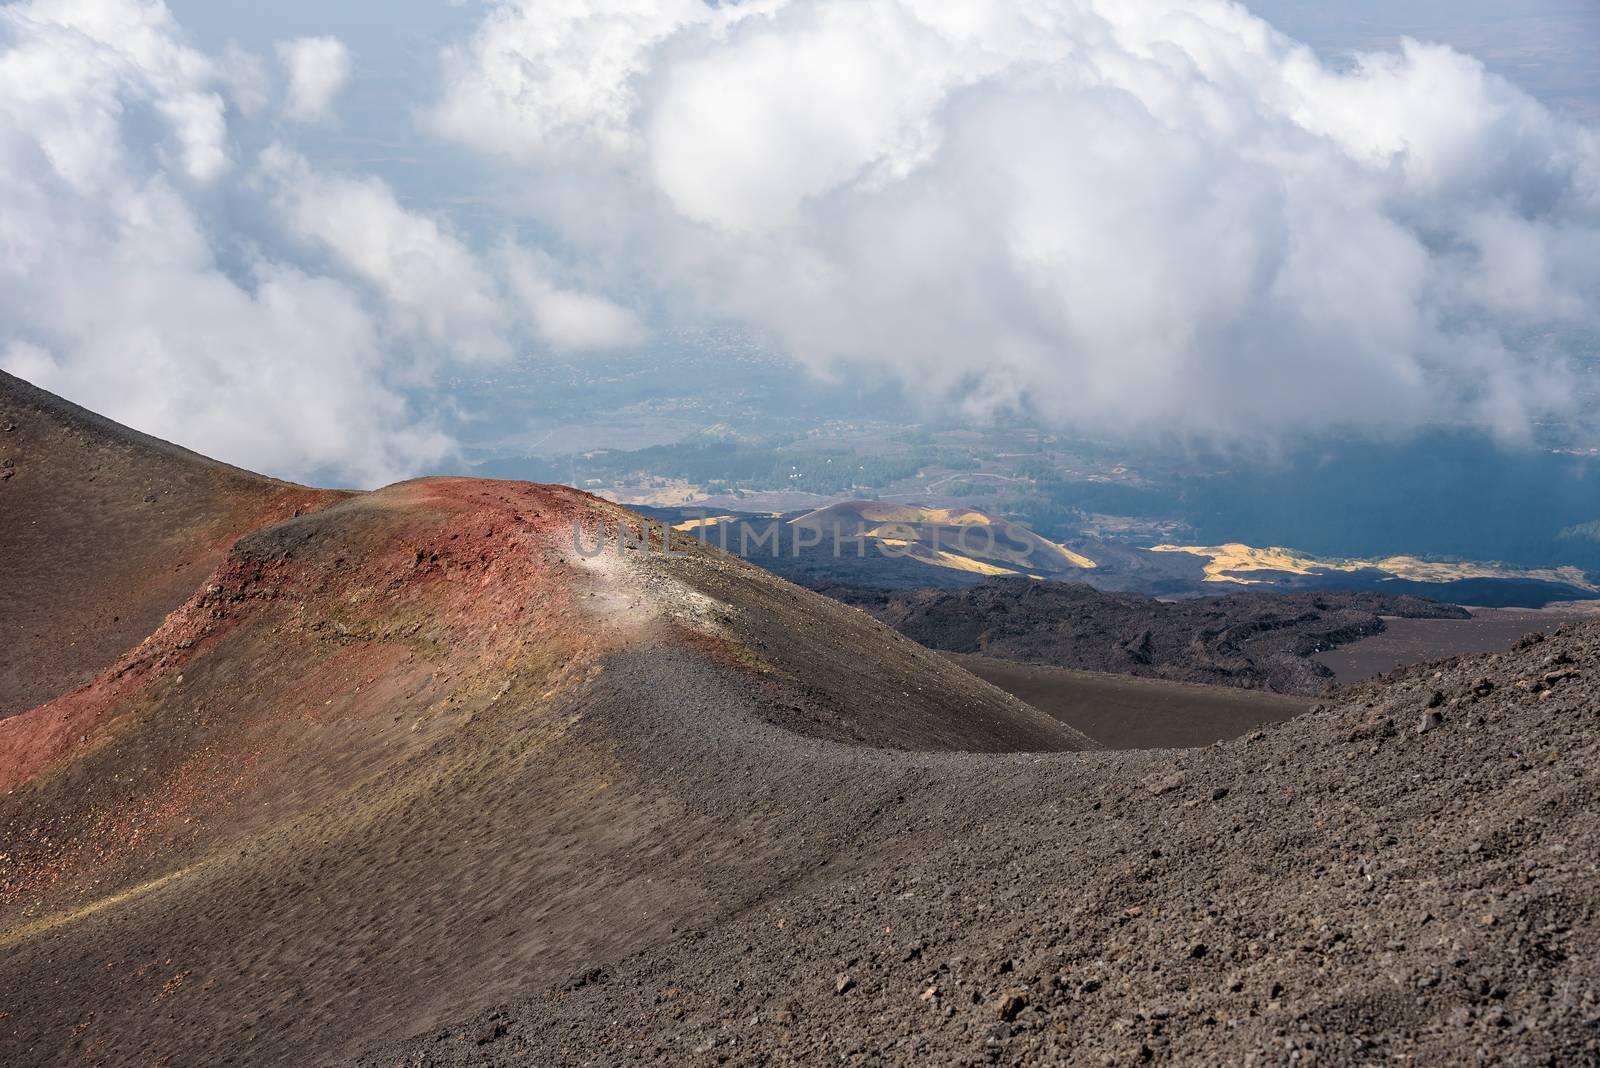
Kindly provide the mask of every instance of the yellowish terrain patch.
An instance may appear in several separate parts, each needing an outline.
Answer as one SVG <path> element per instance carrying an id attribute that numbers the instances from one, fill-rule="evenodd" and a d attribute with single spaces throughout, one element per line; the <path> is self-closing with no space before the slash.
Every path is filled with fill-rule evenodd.
<path id="1" fill-rule="evenodd" d="M 1241 573 L 1272 571 L 1307 576 L 1332 572 L 1349 573 L 1365 570 L 1377 570 L 1405 580 L 1430 583 L 1443 583 L 1482 578 L 1550 582 L 1600 592 L 1600 588 L 1589 583 L 1583 571 L 1574 567 L 1546 569 L 1516 569 L 1498 563 L 1434 562 L 1403 555 L 1372 560 L 1314 557 L 1281 547 L 1258 548 L 1239 543 L 1230 543 L 1220 546 L 1190 546 L 1160 545 L 1152 547 L 1152 551 L 1185 553 L 1205 558 L 1205 581 L 1253 585 L 1266 581 L 1241 577 Z"/>
<path id="2" fill-rule="evenodd" d="M 936 565 L 956 570 L 988 576 L 1017 575 L 1015 570 L 978 560 L 943 551 L 938 551 L 931 554 L 937 558 Z"/>
<path id="3" fill-rule="evenodd" d="M 811 525 L 827 520 L 858 519 L 865 524 L 937 525 L 944 526 L 994 526 L 994 520 L 983 512 L 973 509 L 932 508 L 872 501 L 858 501 L 829 506 L 796 518 L 790 525 Z"/>
<path id="4" fill-rule="evenodd" d="M 679 507 L 688 505 L 705 497 L 706 492 L 702 487 L 681 479 L 659 480 L 659 484 L 636 486 L 622 486 L 595 490 L 596 495 L 623 506 Z"/>
<path id="5" fill-rule="evenodd" d="M 860 524 L 862 534 L 886 545 L 924 544 L 928 548 L 915 556 L 927 563 L 988 575 L 1017 574 L 1016 568 L 1037 567 L 1089 570 L 1098 566 L 1094 559 L 1043 538 L 1023 525 L 996 519 L 976 509 L 938 508 L 869 501 L 861 501 L 829 506 L 791 520 L 791 525 L 823 530 L 837 523 L 841 528 Z M 981 546 L 972 546 L 965 532 L 974 528 L 991 532 L 980 536 Z M 1013 548 L 1019 541 L 1027 546 L 1026 551 Z M 1012 568 L 986 562 L 1000 560 Z M 953 564 L 954 559 L 966 562 L 961 565 Z M 954 546 L 951 552 L 941 547 Z"/>
<path id="6" fill-rule="evenodd" d="M 934 566 L 992 577 L 1018 574 L 1014 570 L 945 551 L 933 549 L 918 542 L 901 539 L 879 538 L 880 544 L 906 550 L 901 556 Z"/>
<path id="7" fill-rule="evenodd" d="M 723 523 L 736 521 L 736 517 L 728 515 L 700 518 L 677 524 L 673 527 L 674 530 L 687 533 L 719 525 Z"/>
<path id="8" fill-rule="evenodd" d="M 906 505 L 895 505 L 878 502 L 865 502 L 853 508 L 863 520 L 873 523 L 896 523 L 920 525 L 965 526 L 984 526 L 993 525 L 993 519 L 980 511 L 969 509 L 928 508 Z"/>
<path id="9" fill-rule="evenodd" d="M 1049 545 L 1060 553 L 1072 566 L 1082 569 L 1095 569 L 1099 566 L 1095 561 L 1074 551 L 1062 544 L 1046 541 L 1045 544 Z"/>

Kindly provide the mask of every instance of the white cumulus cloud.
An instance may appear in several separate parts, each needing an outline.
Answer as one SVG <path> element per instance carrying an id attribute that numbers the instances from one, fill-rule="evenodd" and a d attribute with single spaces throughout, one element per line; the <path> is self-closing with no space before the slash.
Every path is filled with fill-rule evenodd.
<path id="1" fill-rule="evenodd" d="M 537 336 L 553 349 L 565 351 L 586 351 L 631 348 L 642 344 L 649 338 L 647 329 L 635 313 L 595 294 L 564 286 L 554 280 L 554 270 L 547 256 L 538 256 L 523 249 L 509 248 L 502 254 L 502 266 L 512 292 Z"/>
<path id="2" fill-rule="evenodd" d="M 532 186 L 586 189 L 585 211 L 573 212 L 570 193 L 528 198 L 540 220 L 600 263 L 641 263 L 667 305 L 740 319 L 821 371 L 865 364 L 891 370 L 913 391 L 984 416 L 1019 409 L 1082 428 L 1115 433 L 1168 432 L 1223 440 L 1464 421 L 1515 438 L 1541 417 L 1572 415 L 1569 369 L 1556 352 L 1525 339 L 1600 325 L 1600 140 L 1455 50 L 1414 42 L 1334 68 L 1238 5 L 1216 0 L 1008 0 L 980 5 L 934 0 L 779 0 L 758 4 L 602 5 L 501 0 L 470 41 L 445 53 L 445 82 L 428 119 L 438 134 L 524 168 Z"/>
<path id="3" fill-rule="evenodd" d="M 502 359 L 512 354 L 507 332 L 511 322 L 495 281 L 480 264 L 475 254 L 435 219 L 403 209 L 390 188 L 379 179 L 320 174 L 302 157 L 278 144 L 263 153 L 262 168 L 286 232 L 299 241 L 329 254 L 336 265 L 373 287 L 384 299 L 390 319 L 398 328 L 436 348 L 466 359 Z"/>
<path id="4" fill-rule="evenodd" d="M 1090 432 L 1272 441 L 1297 435 L 1466 423 L 1515 439 L 1541 419 L 1577 416 L 1571 340 L 1600 330 L 1600 133 L 1559 116 L 1460 52 L 1412 41 L 1335 66 L 1223 0 L 766 0 L 714 5 L 695 0 L 498 0 L 439 57 L 443 83 L 415 103 L 438 167 L 375 157 L 385 179 L 309 149 L 332 135 L 274 121 L 271 72 L 239 46 L 212 55 L 195 46 L 159 0 L 24 0 L 0 7 L 0 366 L 157 435 L 275 474 L 367 484 L 427 470 L 452 456 L 453 441 L 415 407 L 439 378 L 523 353 L 639 349 L 658 330 L 736 324 L 822 373 L 887 372 L 915 396 L 987 418 L 1021 411 Z M 324 122 L 353 72 L 349 50 L 334 37 L 281 42 L 288 118 Z"/>
<path id="5" fill-rule="evenodd" d="M 288 78 L 284 115 L 292 121 L 306 123 L 323 123 L 333 118 L 333 102 L 350 81 L 352 74 L 352 59 L 348 48 L 340 39 L 329 36 L 321 36 L 282 41 L 277 44 L 276 51 Z"/>
<path id="6" fill-rule="evenodd" d="M 595 280 L 502 233 L 485 254 L 442 214 L 406 206 L 389 182 L 345 168 L 320 165 L 289 144 L 229 128 L 264 110 L 272 85 L 259 59 L 231 44 L 217 60 L 192 45 L 164 5 L 152 0 L 30 0 L 0 8 L 0 367 L 116 419 L 236 464 L 294 478 L 372 485 L 437 469 L 458 451 L 450 436 L 415 407 L 440 377 L 530 351 L 623 348 L 642 343 L 648 332 L 635 314 L 589 290 Z M 308 38 L 278 48 L 289 72 L 288 113 L 304 121 L 322 119 L 351 70 L 347 49 L 333 38 Z M 236 145 L 267 144 L 246 156 Z"/>
<path id="7" fill-rule="evenodd" d="M 237 178 L 217 65 L 188 45 L 162 5 L 131 0 L 39 0 L 0 8 L 0 366 L 114 418 L 229 461 L 279 474 L 370 484 L 413 473 L 448 457 L 453 447 L 447 436 L 416 421 L 386 375 L 385 327 L 358 287 L 263 255 L 236 232 L 218 236 L 205 208 L 219 184 Z"/>
<path id="8" fill-rule="evenodd" d="M 450 72 L 445 95 L 426 116 L 431 126 L 488 153 L 523 159 L 575 141 L 615 151 L 626 148 L 632 137 L 632 117 L 639 103 L 630 82 L 650 62 L 650 49 L 684 25 L 698 24 L 712 17 L 703 0 L 612 0 L 606 4 L 580 0 L 548 0 L 540 3 L 495 5 L 470 41 L 447 49 L 442 59 Z"/>

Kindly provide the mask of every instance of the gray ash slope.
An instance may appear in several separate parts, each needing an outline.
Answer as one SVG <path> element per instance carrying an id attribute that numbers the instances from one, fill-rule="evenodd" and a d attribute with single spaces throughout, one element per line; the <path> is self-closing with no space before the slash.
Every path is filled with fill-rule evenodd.
<path id="1" fill-rule="evenodd" d="M 1334 673 L 1311 656 L 1384 631 L 1383 615 L 1417 619 L 1469 619 L 1466 609 L 1410 596 L 1365 592 L 1247 593 L 1169 602 L 1139 594 L 1106 592 L 1079 584 L 999 579 L 958 590 L 920 589 L 905 592 L 828 586 L 821 591 L 861 608 L 917 642 L 940 651 L 977 654 L 1020 662 L 1185 682 L 1259 689 L 1288 694 L 1318 695 L 1334 682 Z"/>
<path id="2" fill-rule="evenodd" d="M 664 738 L 712 729 L 707 722 L 632 720 L 628 759 L 643 773 L 670 759 L 674 797 L 695 815 L 748 818 L 750 849 L 762 848 L 761 813 L 805 812 L 810 855 L 806 866 L 774 865 L 771 882 L 716 924 L 683 927 L 667 945 L 622 960 L 598 959 L 531 997 L 366 1055 L 359 1065 L 756 1064 L 1449 1063 L 1600 1064 L 1600 826 L 1600 624 L 1572 625 L 1511 651 L 1407 670 L 1343 692 L 1336 703 L 1234 742 L 1192 751 L 992 756 L 871 751 L 791 742 L 773 731 L 735 732 L 738 745 L 703 745 L 692 759 Z"/>

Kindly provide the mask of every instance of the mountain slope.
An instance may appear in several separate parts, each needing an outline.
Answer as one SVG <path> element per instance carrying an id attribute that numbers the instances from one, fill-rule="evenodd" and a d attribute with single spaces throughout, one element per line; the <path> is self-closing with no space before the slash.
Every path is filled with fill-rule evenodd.
<path id="1" fill-rule="evenodd" d="M 1351 691 L 1337 704 L 1228 744 L 1176 753 L 938 759 L 908 753 L 859 764 L 848 808 L 823 781 L 794 797 L 825 828 L 859 807 L 882 811 L 868 837 L 845 843 L 825 870 L 714 928 L 686 930 L 664 948 L 626 958 L 596 958 L 589 974 L 361 1057 L 362 1068 L 402 1064 L 938 1064 L 1594 1064 L 1600 1047 L 1600 833 L 1592 816 L 1600 794 L 1600 624 L 1578 624 L 1516 650 L 1408 672 Z"/>
<path id="2" fill-rule="evenodd" d="M 1600 1049 L 1600 838 L 1591 815 L 1600 796 L 1600 625 L 1573 626 L 1507 654 L 1410 671 L 1355 690 L 1284 725 L 1202 750 L 1113 753 L 857 612 L 682 537 L 647 550 L 616 534 L 638 517 L 566 487 L 430 478 L 351 498 L 244 534 L 146 639 L 85 685 L 0 722 L 0 1063 L 8 1065 L 750 1063 L 1210 1063 L 1247 1061 L 1585 1063 Z M 124 529 L 165 539 L 171 527 L 58 526 L 89 569 L 124 551 Z M 138 476 L 144 444 L 133 442 L 123 477 Z"/>
<path id="3" fill-rule="evenodd" d="M 1090 734 L 1105 747 L 1115 750 L 1200 747 L 1240 737 L 1265 724 L 1281 722 L 1307 712 L 1313 702 L 1308 698 L 1226 686 L 1202 685 L 1021 663 L 985 656 L 948 654 L 958 665 L 1056 718 Z"/>
<path id="4" fill-rule="evenodd" d="M 871 547 L 865 551 L 889 558 L 914 559 L 931 566 L 984 575 L 1017 574 L 1024 573 L 1057 577 L 1095 569 L 1096 562 L 1064 546 L 1048 540 L 1018 524 L 998 520 L 977 509 L 926 508 L 872 501 L 852 501 L 825 507 L 788 520 L 788 526 L 813 532 L 814 545 L 834 546 L 860 540 Z"/>
<path id="5" fill-rule="evenodd" d="M 0 616 L 0 720 L 31 707 L 89 679 L 152 632 L 221 561 L 229 545 L 245 532 L 348 495 L 308 489 L 241 471 L 111 422 L 0 371 L 0 560 L 6 561 Z"/>
<path id="6" fill-rule="evenodd" d="M 626 512 L 565 488 L 441 478 L 393 486 L 251 533 L 149 640 L 89 685 L 0 724 L 0 991 L 7 1008 L 0 1057 L 7 1064 L 60 1064 L 64 1051 L 100 1063 L 215 1063 L 246 1050 L 249 1063 L 304 1063 L 305 1048 L 352 1056 L 372 1037 L 350 1029 L 352 1019 L 394 1036 L 561 975 L 595 956 L 631 953 L 668 937 L 674 924 L 710 923 L 766 889 L 806 875 L 876 818 L 865 810 L 823 833 L 787 801 L 800 785 L 831 780 L 808 763 L 855 767 L 851 752 L 1090 749 L 1093 742 L 857 613 L 684 539 L 671 559 L 638 550 L 579 553 L 598 523 L 631 520 Z M 742 768 L 710 811 L 682 796 L 708 764 Z M 836 772 L 832 787 L 845 798 L 852 780 Z"/>

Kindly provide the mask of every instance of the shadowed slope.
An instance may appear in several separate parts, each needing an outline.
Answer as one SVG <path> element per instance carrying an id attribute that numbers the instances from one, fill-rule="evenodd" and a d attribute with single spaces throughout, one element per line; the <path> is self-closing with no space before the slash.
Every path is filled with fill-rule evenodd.
<path id="1" fill-rule="evenodd" d="M 573 551 L 573 524 L 630 519 L 626 512 L 564 488 L 440 478 L 390 487 L 244 537 L 209 581 L 144 644 L 90 685 L 0 725 L 0 992 L 12 1015 L 0 1025 L 0 1062 L 53 1065 L 72 1055 L 104 1063 L 220 1063 L 231 1053 L 250 1063 L 306 1063 L 305 1050 L 352 1056 L 381 1033 L 392 1037 L 665 939 L 675 926 L 711 923 L 814 872 L 881 817 L 875 807 L 848 802 L 863 769 L 886 758 L 881 748 L 1070 750 L 1093 743 L 857 613 L 685 540 L 672 558 L 614 548 L 592 559 Z M 801 788 L 829 784 L 847 813 L 821 827 L 790 800 Z"/>
<path id="2" fill-rule="evenodd" d="M 0 371 L 0 562 L 0 649 L 0 719 L 29 708 L 89 679 L 152 632 L 220 562 L 232 541 L 250 530 L 346 496 L 288 484 L 236 469 L 116 424 Z"/>

